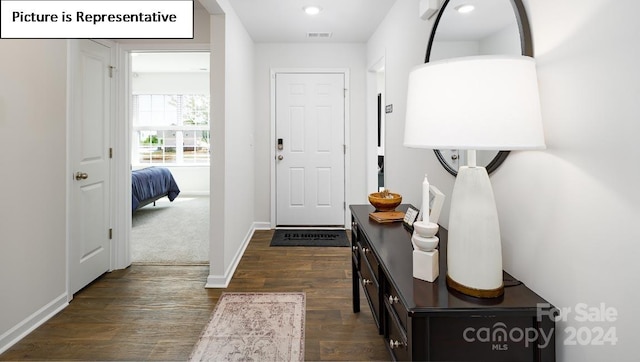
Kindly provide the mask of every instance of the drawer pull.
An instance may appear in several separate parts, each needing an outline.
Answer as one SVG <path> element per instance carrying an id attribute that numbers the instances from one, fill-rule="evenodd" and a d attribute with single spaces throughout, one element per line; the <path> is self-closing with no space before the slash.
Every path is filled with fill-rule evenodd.
<path id="1" fill-rule="evenodd" d="M 399 300 L 397 296 L 394 296 L 390 295 L 388 299 L 390 304 L 392 305 L 399 302 Z"/>
<path id="2" fill-rule="evenodd" d="M 406 343 L 391 339 L 389 344 L 391 349 L 395 349 L 399 347 L 404 347 Z"/>
<path id="3" fill-rule="evenodd" d="M 365 278 L 363 278 L 362 283 L 362 284 L 366 286 L 367 285 L 372 284 L 372 281 Z"/>
<path id="4" fill-rule="evenodd" d="M 363 253 L 368 254 L 366 253 L 370 252 L 370 249 L 366 247 L 364 247 L 362 248 L 363 252 Z"/>

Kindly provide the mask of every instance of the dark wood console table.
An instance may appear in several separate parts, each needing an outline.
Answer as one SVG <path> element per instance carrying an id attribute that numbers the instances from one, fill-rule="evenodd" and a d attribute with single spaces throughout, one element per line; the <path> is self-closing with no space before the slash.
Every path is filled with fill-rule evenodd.
<path id="1" fill-rule="evenodd" d="M 360 285 L 363 290 L 377 324 L 379 333 L 383 335 L 393 360 L 438 361 L 529 361 L 546 362 L 555 361 L 555 324 L 549 316 L 556 310 L 553 306 L 505 272 L 505 292 L 502 297 L 493 299 L 480 299 L 464 295 L 446 288 L 446 256 L 447 230 L 442 228 L 439 232 L 440 269 L 438 278 L 432 283 L 413 278 L 413 267 L 411 235 L 400 222 L 380 224 L 369 218 L 369 213 L 375 210 L 369 205 L 352 205 L 352 235 L 353 307 L 354 314 L 360 311 Z M 401 205 L 398 210 L 405 211 L 408 205 Z"/>

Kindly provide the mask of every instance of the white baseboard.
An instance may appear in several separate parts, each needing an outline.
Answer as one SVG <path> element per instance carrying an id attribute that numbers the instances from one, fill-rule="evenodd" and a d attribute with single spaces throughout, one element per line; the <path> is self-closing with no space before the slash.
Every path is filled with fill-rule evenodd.
<path id="1" fill-rule="evenodd" d="M 270 222 L 254 222 L 254 230 L 271 230 L 271 227 Z"/>
<path id="2" fill-rule="evenodd" d="M 34 313 L 0 336 L 0 354 L 1 354 L 48 320 L 68 305 L 68 294 L 65 292 Z"/>
<path id="3" fill-rule="evenodd" d="M 230 278 L 227 278 L 223 276 L 209 275 L 207 278 L 207 283 L 205 284 L 205 288 L 217 288 L 222 289 L 227 288 L 229 283 L 230 283 Z"/>
<path id="4" fill-rule="evenodd" d="M 248 245 L 256 229 L 257 230 L 261 230 L 270 229 L 270 224 L 262 222 L 254 222 L 251 226 L 243 240 L 241 247 L 238 250 L 229 266 L 223 275 L 209 275 L 207 278 L 207 282 L 204 288 L 227 288 Z"/>
<path id="5" fill-rule="evenodd" d="M 210 196 L 210 192 L 208 191 L 184 191 L 180 193 L 179 196 L 186 197 L 190 197 L 206 196 Z"/>

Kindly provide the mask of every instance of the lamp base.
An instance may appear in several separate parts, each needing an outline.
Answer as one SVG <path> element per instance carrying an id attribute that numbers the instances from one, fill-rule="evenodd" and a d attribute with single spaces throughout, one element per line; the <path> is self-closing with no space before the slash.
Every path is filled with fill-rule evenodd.
<path id="1" fill-rule="evenodd" d="M 449 286 L 462 293 L 476 297 L 488 298 L 500 296 L 503 292 L 503 277 L 501 243 L 498 215 L 493 193 L 488 175 L 484 167 L 470 167 L 464 166 L 459 168 L 451 199 L 448 242 L 447 247 L 447 281 Z"/>
<path id="2" fill-rule="evenodd" d="M 468 295 L 479 298 L 496 298 L 502 296 L 504 293 L 504 284 L 497 288 L 488 290 L 472 288 L 461 284 L 452 279 L 448 274 L 446 280 L 448 287 L 466 295 Z"/>

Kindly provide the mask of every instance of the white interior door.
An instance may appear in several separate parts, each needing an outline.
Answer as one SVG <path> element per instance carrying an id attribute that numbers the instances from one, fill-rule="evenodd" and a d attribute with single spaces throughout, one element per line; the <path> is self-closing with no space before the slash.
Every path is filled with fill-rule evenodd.
<path id="1" fill-rule="evenodd" d="M 276 225 L 281 226 L 344 226 L 345 204 L 345 113 L 345 82 L 344 74 L 326 73 L 276 73 L 276 170 Z"/>
<path id="2" fill-rule="evenodd" d="M 110 167 L 109 140 L 110 120 L 110 48 L 90 40 L 78 40 L 74 45 L 71 73 L 71 107 L 72 117 L 70 135 L 70 157 L 72 185 L 71 190 L 70 219 L 69 282 L 71 294 L 76 292 L 110 269 L 110 250 L 109 213 L 110 187 L 109 183 Z"/>

